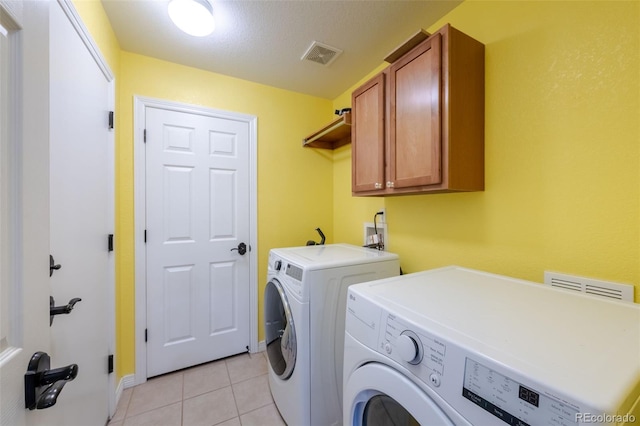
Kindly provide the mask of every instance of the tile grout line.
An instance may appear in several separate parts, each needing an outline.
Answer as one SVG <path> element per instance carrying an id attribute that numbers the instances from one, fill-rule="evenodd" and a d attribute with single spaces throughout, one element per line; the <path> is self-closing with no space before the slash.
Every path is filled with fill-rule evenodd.
<path id="1" fill-rule="evenodd" d="M 135 385 L 132 389 L 131 387 L 131 392 L 129 396 L 129 399 L 126 405 L 124 413 L 122 420 L 123 425 L 124 423 L 124 422 L 128 415 L 128 411 L 131 404 L 132 399 L 133 401 L 133 396 L 135 389 Z"/>
<path id="2" fill-rule="evenodd" d="M 180 409 L 181 414 L 180 425 L 182 426 L 184 423 L 184 414 L 185 406 L 184 402 L 185 400 L 184 395 L 185 395 L 184 391 L 186 379 L 185 381 L 185 375 L 183 371 L 182 378 L 182 385 L 181 402 L 180 400 L 181 406 L 181 411 Z"/>
<path id="3" fill-rule="evenodd" d="M 241 423 L 240 419 L 240 415 L 237 401 L 235 393 L 233 388 L 233 384 L 231 380 L 231 376 L 226 360 L 225 361 L 225 367 L 227 368 L 227 372 L 229 379 L 230 386 L 232 394 L 234 401 L 234 405 L 235 405 L 238 422 Z"/>

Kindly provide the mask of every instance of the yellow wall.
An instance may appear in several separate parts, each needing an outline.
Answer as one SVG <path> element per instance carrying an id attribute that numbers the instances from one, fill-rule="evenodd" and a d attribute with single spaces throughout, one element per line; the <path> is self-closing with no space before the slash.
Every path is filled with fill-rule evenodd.
<path id="1" fill-rule="evenodd" d="M 362 222 L 370 220 L 378 207 L 386 206 L 390 251 L 399 253 L 405 273 L 451 264 L 455 264 L 542 282 L 544 269 L 635 284 L 637 302 L 640 296 L 640 2 L 500 2 L 467 0 L 428 30 L 433 31 L 448 23 L 486 44 L 486 116 L 485 147 L 486 192 L 409 196 L 369 199 L 350 197 L 351 156 L 348 147 L 334 153 L 334 240 L 362 243 Z M 336 108 L 349 105 L 351 89 L 334 102 Z"/>

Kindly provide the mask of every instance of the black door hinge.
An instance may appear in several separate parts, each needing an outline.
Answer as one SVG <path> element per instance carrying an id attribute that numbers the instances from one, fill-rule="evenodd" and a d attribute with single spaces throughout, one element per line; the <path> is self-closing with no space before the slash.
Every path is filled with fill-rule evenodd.
<path id="1" fill-rule="evenodd" d="M 111 252 L 114 250 L 114 244 L 113 246 L 114 240 L 113 242 L 114 236 L 114 234 L 109 234 L 108 237 L 108 251 Z"/>
<path id="2" fill-rule="evenodd" d="M 111 353 L 108 357 L 108 374 L 109 374 L 113 373 L 114 369 L 114 355 L 112 354 Z"/>
<path id="3" fill-rule="evenodd" d="M 149 341 L 148 340 L 148 329 L 145 329 L 145 342 Z"/>
<path id="4" fill-rule="evenodd" d="M 147 241 L 147 231 L 145 228 L 144 233 L 144 243 L 148 242 Z"/>
<path id="5" fill-rule="evenodd" d="M 143 142 L 146 143 L 147 139 L 147 134 L 146 129 L 144 129 L 143 134 Z"/>
<path id="6" fill-rule="evenodd" d="M 113 129 L 114 127 L 114 113 L 113 111 L 109 111 L 109 129 Z"/>

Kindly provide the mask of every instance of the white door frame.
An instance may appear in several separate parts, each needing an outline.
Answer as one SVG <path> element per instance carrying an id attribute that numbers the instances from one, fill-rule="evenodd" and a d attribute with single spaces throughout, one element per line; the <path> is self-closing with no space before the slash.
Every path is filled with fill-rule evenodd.
<path id="1" fill-rule="evenodd" d="M 72 0 L 57 0 L 62 9 L 108 83 L 108 109 L 115 112 L 115 77 L 104 57 L 87 29 L 73 4 Z M 115 365 L 117 361 L 115 339 L 115 264 L 114 253 L 109 253 L 109 274 L 107 278 L 107 310 L 108 314 L 107 321 L 107 343 L 110 354 L 114 354 L 114 372 L 109 375 L 108 404 L 108 412 L 110 417 L 115 414 L 117 402 L 121 389 L 117 391 L 115 376 Z M 108 205 L 110 234 L 114 234 L 115 204 L 115 132 L 111 129 L 108 141 L 109 147 L 109 156 L 106 160 L 108 164 L 109 175 L 107 176 L 108 182 Z M 105 115 L 105 124 L 108 119 Z"/>
<path id="2" fill-rule="evenodd" d="M 250 267 L 250 352 L 258 352 L 258 344 L 257 323 L 258 319 L 257 270 L 257 116 L 243 114 L 176 102 L 139 96 L 134 96 L 134 162 L 135 242 L 135 363 L 134 385 L 144 383 L 147 379 L 147 352 L 145 338 L 145 330 L 147 326 L 146 299 L 147 286 L 146 277 L 146 248 L 144 240 L 144 233 L 146 226 L 146 169 L 144 139 L 146 108 L 151 107 L 173 111 L 225 119 L 231 119 L 246 122 L 249 126 L 249 200 L 250 220 L 249 245 L 252 249 L 248 252 Z"/>

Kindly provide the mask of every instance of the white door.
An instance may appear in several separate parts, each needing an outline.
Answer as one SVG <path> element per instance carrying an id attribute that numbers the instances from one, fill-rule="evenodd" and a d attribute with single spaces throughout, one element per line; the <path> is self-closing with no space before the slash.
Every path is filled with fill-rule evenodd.
<path id="1" fill-rule="evenodd" d="M 109 386 L 108 365 L 109 311 L 109 268 L 108 235 L 112 230 L 109 195 L 111 147 L 108 115 L 110 84 L 59 4 L 52 1 L 50 15 L 50 208 L 50 247 L 56 263 L 62 266 L 51 276 L 51 293 L 57 306 L 65 306 L 74 298 L 81 299 L 69 314 L 56 315 L 51 326 L 51 358 L 57 364 L 66 365 L 74 363 L 80 367 L 77 378 L 67 385 L 56 406 L 58 425 L 104 425 L 108 418 Z"/>
<path id="2" fill-rule="evenodd" d="M 82 75 L 80 85 L 68 85 L 70 78 L 61 71 L 60 64 L 75 70 L 77 57 L 59 56 L 61 46 L 79 53 L 78 46 L 70 38 L 69 26 L 56 2 L 0 2 L 0 83 L 0 250 L 0 425 L 14 425 L 103 424 L 106 419 L 107 387 L 103 389 L 99 421 L 86 416 L 84 393 L 95 395 L 91 386 L 87 386 L 80 378 L 91 376 L 90 362 L 84 362 L 78 351 L 65 343 L 63 339 L 87 349 L 92 342 L 72 328 L 59 336 L 49 328 L 49 296 L 52 290 L 49 275 L 49 252 L 57 243 L 50 239 L 60 236 L 50 230 L 50 212 L 52 230 L 56 228 L 55 214 L 50 208 L 50 195 L 55 198 L 60 194 L 50 190 L 50 176 L 55 182 L 56 166 L 50 168 L 50 161 L 55 161 L 61 149 L 60 138 L 74 137 L 70 143 L 93 139 L 61 128 L 67 126 L 75 129 L 85 117 L 62 112 L 77 114 L 78 108 L 70 111 L 68 106 L 76 104 L 88 88 Z M 52 369 L 74 363 L 81 364 L 79 377 L 64 386 L 54 406 L 45 410 L 25 410 L 25 375 L 29 361 L 37 350 L 50 353 Z M 107 337 L 103 330 L 104 318 L 82 319 L 98 325 L 90 334 L 101 333 L 101 341 L 106 342 Z M 64 206 L 68 215 L 83 210 L 84 206 L 79 203 Z M 72 185 L 65 181 L 66 188 L 56 187 L 56 191 L 63 189 L 76 191 L 77 175 Z M 86 62 L 77 64 L 82 72 L 87 72 Z M 51 124 L 63 116 L 64 123 Z M 72 240 L 75 235 L 64 235 Z"/>
<path id="3" fill-rule="evenodd" d="M 44 2 L 0 2 L 0 129 L 0 425 L 47 424 L 43 419 L 48 410 L 25 410 L 24 378 L 28 363 L 35 351 L 49 352 L 49 281 L 48 272 L 49 226 L 48 214 L 49 200 L 48 91 L 48 74 L 42 72 L 48 56 L 48 4 Z M 51 359 L 52 367 L 58 367 L 57 360 Z"/>
<path id="4" fill-rule="evenodd" d="M 219 117 L 147 107 L 145 111 L 146 149 L 147 347 L 147 377 L 153 376 L 250 350 L 250 265 L 248 252 L 250 239 L 249 148 L 249 122 L 228 117 Z M 246 254 L 237 248 L 246 244 Z"/>

